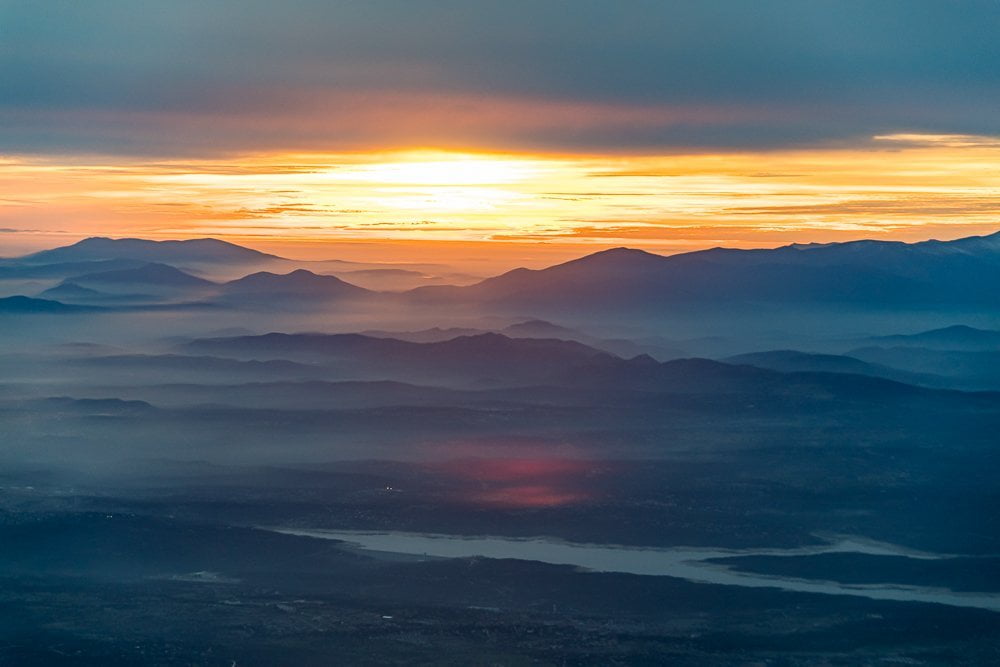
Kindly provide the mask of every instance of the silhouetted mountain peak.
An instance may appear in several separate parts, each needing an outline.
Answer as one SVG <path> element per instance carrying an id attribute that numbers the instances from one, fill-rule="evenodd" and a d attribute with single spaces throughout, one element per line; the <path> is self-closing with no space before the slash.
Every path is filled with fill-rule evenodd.
<path id="1" fill-rule="evenodd" d="M 278 260 L 276 256 L 213 238 L 157 241 L 137 238 L 127 238 L 89 237 L 70 245 L 43 251 L 26 256 L 22 260 L 34 263 L 119 259 L 132 259 L 156 262 L 231 263 L 249 263 Z"/>
<path id="2" fill-rule="evenodd" d="M 503 334 L 514 337 L 544 337 L 565 338 L 574 339 L 581 334 L 569 328 L 561 326 L 545 320 L 533 319 L 511 325 L 502 330 Z"/>
<path id="3" fill-rule="evenodd" d="M 609 258 L 632 258 L 651 255 L 653 254 L 640 249 L 638 249 L 621 246 L 592 253 L 588 256 L 592 258 L 598 257 Z"/>
<path id="4" fill-rule="evenodd" d="M 624 247 L 616 247 L 587 255 L 550 268 L 553 269 L 571 267 L 585 267 L 589 268 L 606 267 L 621 267 L 625 268 L 639 266 L 648 266 L 652 264 L 657 264 L 666 258 L 662 256 L 642 250 Z"/>
<path id="5" fill-rule="evenodd" d="M 33 298 L 21 295 L 0 298 L 0 313 L 50 313 L 77 312 L 93 309 L 86 307 L 66 304 L 55 300 Z"/>
<path id="6" fill-rule="evenodd" d="M 482 332 L 484 333 L 473 334 L 460 336 L 452 340 L 489 344 L 501 344 L 511 340 L 510 338 L 501 334 L 494 332 Z"/>
<path id="7" fill-rule="evenodd" d="M 66 247 L 80 249 L 141 247 L 150 248 L 184 248 L 190 251 L 201 251 L 251 253 L 258 255 L 266 254 L 223 240 L 209 237 L 193 239 L 159 241 L 139 238 L 88 237 Z"/>
<path id="8" fill-rule="evenodd" d="M 987 253 L 985 254 L 1000 253 L 1000 231 L 992 234 L 967 237 L 950 241 L 929 240 L 917 244 L 922 250 L 949 253 L 974 254 Z"/>
<path id="9" fill-rule="evenodd" d="M 635 356 L 627 360 L 627 364 L 637 367 L 646 367 L 659 366 L 660 362 L 648 354 L 643 353 Z"/>
<path id="10" fill-rule="evenodd" d="M 734 368 L 740 368 L 740 366 L 704 358 L 696 357 L 691 358 L 677 359 L 664 362 L 660 365 L 661 368 L 694 373 L 696 374 L 713 373 L 732 373 Z"/>
<path id="11" fill-rule="evenodd" d="M 223 292 L 230 294 L 244 294 L 273 295 L 277 294 L 295 297 L 327 297 L 365 294 L 369 291 L 333 276 L 317 274 L 304 269 L 299 269 L 286 274 L 279 274 L 265 271 L 255 273 L 227 283 L 223 287 Z"/>
<path id="12" fill-rule="evenodd" d="M 55 298 L 88 298 L 105 296 L 101 292 L 88 288 L 84 287 L 72 282 L 66 281 L 41 293 L 41 296 Z"/>
<path id="13" fill-rule="evenodd" d="M 980 329 L 965 325 L 954 325 L 930 331 L 925 333 L 945 334 L 954 335 L 974 335 L 987 332 L 987 330 Z M 988 332 L 992 334 L 996 332 Z"/>
<path id="14" fill-rule="evenodd" d="M 553 338 L 514 338 L 497 332 L 485 332 L 476 334 L 460 336 L 450 340 L 429 345 L 447 346 L 457 350 L 481 350 L 499 353 L 516 350 L 521 351 L 550 351 L 555 354 L 564 354 L 568 353 L 584 357 L 596 357 L 617 358 L 611 354 L 572 340 L 564 340 Z"/>
<path id="15" fill-rule="evenodd" d="M 157 263 L 149 263 L 136 268 L 115 270 L 84 275 L 73 280 L 88 283 L 102 283 L 154 285 L 178 287 L 195 287 L 213 285 L 210 281 L 199 278 L 167 264 Z"/>

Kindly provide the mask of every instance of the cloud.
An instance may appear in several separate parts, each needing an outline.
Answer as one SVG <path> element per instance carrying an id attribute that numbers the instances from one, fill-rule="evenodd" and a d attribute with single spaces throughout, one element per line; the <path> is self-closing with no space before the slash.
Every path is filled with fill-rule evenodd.
<path id="1" fill-rule="evenodd" d="M 1000 215 L 1000 201 L 995 197 L 976 195 L 956 195 L 938 192 L 933 195 L 909 196 L 901 192 L 895 199 L 855 198 L 828 203 L 789 205 L 731 207 L 722 209 L 723 213 L 729 215 L 774 216 L 818 216 L 863 214 L 883 218 L 890 216 L 941 216 L 950 215 L 970 217 L 977 214 Z"/>
<path id="2" fill-rule="evenodd" d="M 49 230 L 26 228 L 22 228 L 0 227 L 0 234 L 28 234 L 67 233 L 63 230 Z"/>
<path id="3" fill-rule="evenodd" d="M 727 144 L 725 137 L 737 127 L 760 127 L 760 132 L 750 143 L 767 140 L 766 126 L 780 122 L 794 124 L 789 112 L 757 109 L 578 103 L 555 100 L 506 97 L 490 98 L 453 93 L 302 91 L 283 89 L 259 93 L 285 102 L 280 110 L 258 109 L 252 104 L 240 109 L 199 113 L 97 110 L 0 111 L 0 119 L 5 119 L 0 134 L 8 150 L 54 152 L 61 150 L 102 153 L 110 147 L 125 153 L 201 156 L 214 153 L 369 150 L 431 146 L 444 149 L 559 150 L 563 148 L 641 149 L 649 145 L 691 149 Z M 38 126 L 48 127 L 44 137 L 37 136 Z"/>
<path id="4" fill-rule="evenodd" d="M 0 152 L 93 152 L 171 155 L 319 148 L 334 150 L 393 145 L 477 146 L 580 152 L 611 149 L 656 151 L 674 148 L 764 147 L 853 141 L 860 137 L 911 132 L 978 135 L 997 134 L 1000 13 L 993 0 L 881 0 L 787 0 L 671 2 L 660 0 L 484 0 L 473 3 L 462 0 L 293 0 L 281 3 L 259 0 L 175 1 L 159 3 L 45 1 L 0 4 L 5 44 L 0 59 Z"/>
<path id="5" fill-rule="evenodd" d="M 872 138 L 878 142 L 890 142 L 896 144 L 908 146 L 922 146 L 960 148 L 985 147 L 990 148 L 1000 147 L 1000 137 L 994 136 L 986 136 L 951 134 L 896 133 L 888 135 L 878 135 Z"/>

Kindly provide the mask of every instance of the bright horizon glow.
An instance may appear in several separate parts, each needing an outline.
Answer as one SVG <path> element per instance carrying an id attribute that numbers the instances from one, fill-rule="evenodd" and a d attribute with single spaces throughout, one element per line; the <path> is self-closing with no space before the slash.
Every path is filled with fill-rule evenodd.
<path id="1" fill-rule="evenodd" d="M 493 157 L 458 153 L 454 154 L 428 153 L 401 154 L 394 157 L 394 161 L 330 170 L 325 175 L 332 180 L 358 181 L 367 183 L 454 186 L 485 185 L 497 185 L 524 181 L 537 175 L 547 164 L 541 160 L 531 160 L 508 157 Z"/>
<path id="2" fill-rule="evenodd" d="M 378 242 L 396 262 L 427 244 L 472 244 L 508 253 L 543 244 L 567 256 L 613 245 L 629 245 L 664 253 L 715 246 L 760 247 L 792 242 L 825 242 L 865 237 L 908 240 L 947 238 L 994 232 L 1000 224 L 1000 141 L 993 137 L 901 134 L 881 135 L 863 147 L 651 156 L 603 155 L 534 155 L 431 150 L 336 154 L 294 153 L 183 161 L 128 161 L 122 158 L 88 158 L 5 156 L 0 163 L 0 254 L 7 255 L 67 243 L 86 236 L 134 236 L 158 239 L 215 236 L 268 249 L 295 245 L 308 255 L 337 256 L 353 244 Z"/>

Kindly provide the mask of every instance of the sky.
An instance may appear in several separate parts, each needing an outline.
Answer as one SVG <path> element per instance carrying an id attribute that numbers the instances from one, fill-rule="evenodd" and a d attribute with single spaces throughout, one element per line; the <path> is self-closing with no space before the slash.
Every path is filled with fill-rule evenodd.
<path id="1" fill-rule="evenodd" d="M 951 238 L 1000 230 L 1000 3 L 996 0 L 571 0 L 328 0 L 0 1 L 0 255 L 11 255 L 92 235 L 167 238 L 215 236 L 300 256 L 385 255 L 387 259 L 436 252 L 503 254 L 528 261 L 623 244 L 667 253 L 718 245 L 753 247 L 855 238 Z"/>

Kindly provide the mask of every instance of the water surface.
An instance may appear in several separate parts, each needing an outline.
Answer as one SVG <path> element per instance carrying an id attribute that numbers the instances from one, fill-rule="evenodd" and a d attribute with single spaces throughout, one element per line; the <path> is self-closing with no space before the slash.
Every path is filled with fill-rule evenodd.
<path id="1" fill-rule="evenodd" d="M 831 553 L 850 553 L 901 557 L 929 560 L 955 557 L 948 554 L 936 554 L 911 550 L 894 545 L 853 537 L 840 538 L 825 545 L 788 549 L 733 549 L 684 547 L 654 548 L 574 543 L 548 538 L 475 537 L 397 532 L 372 532 L 308 529 L 267 528 L 285 534 L 342 541 L 363 550 L 443 558 L 483 557 L 534 561 L 551 564 L 576 566 L 590 571 L 676 577 L 690 582 L 760 588 L 774 588 L 785 591 L 837 595 L 850 595 L 879 600 L 934 603 L 960 607 L 977 608 L 1000 612 L 1000 594 L 983 592 L 958 592 L 943 588 L 922 587 L 888 583 L 880 584 L 851 584 L 735 571 L 722 564 L 707 562 L 713 559 L 747 556 L 803 556 Z"/>

